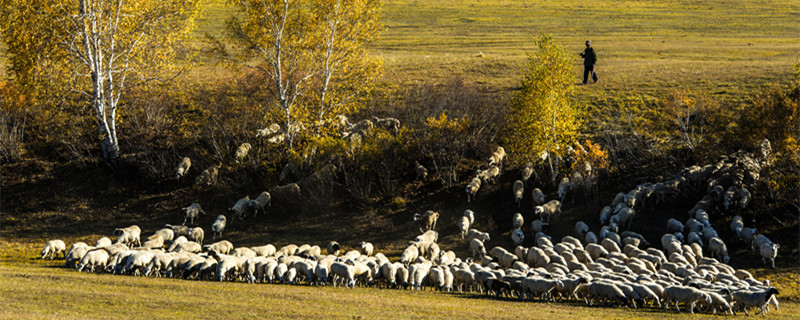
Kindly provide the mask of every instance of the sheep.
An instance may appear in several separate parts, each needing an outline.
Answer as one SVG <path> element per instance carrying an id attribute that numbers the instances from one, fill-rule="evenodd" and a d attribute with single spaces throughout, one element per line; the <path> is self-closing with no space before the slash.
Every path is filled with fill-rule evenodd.
<path id="1" fill-rule="evenodd" d="M 174 239 L 170 245 L 167 250 L 168 252 L 172 252 L 176 251 L 176 249 L 180 244 L 188 241 L 188 239 L 184 236 L 179 236 L 178 238 Z"/>
<path id="2" fill-rule="evenodd" d="M 741 232 L 741 237 L 745 242 L 747 244 L 752 246 L 754 242 L 757 233 L 757 229 L 756 228 L 752 228 L 744 227 Z"/>
<path id="3" fill-rule="evenodd" d="M 47 242 L 41 251 L 41 259 L 45 259 L 49 254 L 51 261 L 59 252 L 66 259 L 66 252 L 65 254 L 66 246 L 63 240 L 52 240 Z"/>
<path id="4" fill-rule="evenodd" d="M 469 230 L 470 224 L 470 220 L 468 216 L 461 216 L 461 218 L 458 226 L 459 226 L 460 233 L 463 240 L 465 238 Z"/>
<path id="5" fill-rule="evenodd" d="M 439 213 L 431 210 L 427 210 L 424 214 L 414 213 L 414 221 L 417 225 L 421 232 L 429 231 L 434 229 L 439 216 Z"/>
<path id="6" fill-rule="evenodd" d="M 242 143 L 236 150 L 234 155 L 235 161 L 236 163 L 240 163 L 247 155 L 251 149 L 251 145 L 248 143 Z"/>
<path id="7" fill-rule="evenodd" d="M 705 291 L 711 299 L 711 303 L 707 306 L 705 303 L 701 303 L 702 306 L 706 306 L 710 308 L 716 316 L 718 309 L 723 309 L 723 312 L 727 311 L 729 314 L 734 315 L 732 310 L 731 305 L 721 294 L 714 292 L 709 291 Z M 727 289 L 723 290 L 727 292 Z"/>
<path id="8" fill-rule="evenodd" d="M 575 189 L 575 185 L 571 182 L 570 182 L 569 178 L 565 177 L 560 182 L 558 186 L 557 193 L 560 201 L 563 202 L 567 194 L 571 192 Z"/>
<path id="9" fill-rule="evenodd" d="M 112 244 L 112 241 L 107 237 L 102 237 L 96 241 L 94 246 L 97 247 L 101 247 L 108 246 Z"/>
<path id="10" fill-rule="evenodd" d="M 109 252 L 103 249 L 95 249 L 87 252 L 80 261 L 77 267 L 78 272 L 81 272 L 88 267 L 90 272 L 95 272 L 95 268 L 98 267 L 104 268 L 108 264 L 109 256 Z"/>
<path id="11" fill-rule="evenodd" d="M 170 228 L 162 228 L 155 232 L 152 236 L 148 237 L 149 240 L 152 237 L 158 236 L 162 238 L 164 242 L 165 241 L 172 241 L 174 238 L 174 231 Z"/>
<path id="12" fill-rule="evenodd" d="M 551 292 L 557 288 L 565 286 L 561 280 L 553 280 L 537 278 L 524 278 L 521 284 L 522 288 L 522 292 L 528 297 L 532 299 L 535 296 L 539 297 L 541 301 L 551 301 Z"/>
<path id="13" fill-rule="evenodd" d="M 476 194 L 479 190 L 481 186 L 481 179 L 477 177 L 474 177 L 466 187 L 466 190 L 468 203 L 474 198 Z"/>
<path id="14" fill-rule="evenodd" d="M 522 244 L 524 240 L 524 234 L 521 230 L 517 228 L 511 233 L 511 237 L 514 244 L 517 245 L 517 246 Z"/>
<path id="15" fill-rule="evenodd" d="M 163 228 L 167 228 L 172 230 L 174 236 L 184 236 L 188 235 L 188 230 L 190 229 L 186 226 L 181 225 L 177 225 L 165 224 Z"/>
<path id="16" fill-rule="evenodd" d="M 506 155 L 506 153 L 503 147 L 499 146 L 498 146 L 496 150 L 489 159 L 489 166 L 502 164 L 503 161 Z"/>
<path id="17" fill-rule="evenodd" d="M 466 209 L 463 215 L 469 218 L 469 225 L 473 225 L 474 223 L 475 218 L 475 214 L 472 210 Z"/>
<path id="18" fill-rule="evenodd" d="M 186 225 L 186 222 L 189 221 L 191 226 L 192 225 L 194 224 L 194 219 L 199 217 L 200 213 L 201 214 L 205 215 L 206 214 L 199 204 L 197 203 L 193 203 L 187 207 L 183 207 L 182 210 L 184 213 L 185 218 L 182 225 Z"/>
<path id="19" fill-rule="evenodd" d="M 502 294 L 507 297 L 511 288 L 510 283 L 496 278 L 491 278 L 486 281 L 487 295 L 491 292 L 494 292 L 496 297 L 498 297 Z"/>
<path id="20" fill-rule="evenodd" d="M 232 243 L 226 240 L 221 240 L 223 241 L 216 242 L 210 245 L 207 245 L 203 247 L 204 250 L 209 251 L 214 251 L 220 254 L 222 254 L 226 255 L 230 253 L 230 251 L 232 251 L 234 247 Z"/>
<path id="21" fill-rule="evenodd" d="M 748 189 L 744 188 L 739 189 L 739 196 L 738 194 L 739 201 L 739 205 L 742 209 L 746 208 L 749 203 L 750 202 L 752 197 L 751 194 Z"/>
<path id="22" fill-rule="evenodd" d="M 708 304 L 712 303 L 711 297 L 706 293 L 692 287 L 672 286 L 664 288 L 664 310 L 666 310 L 669 304 L 673 302 L 675 303 L 676 310 L 680 311 L 678 304 L 681 302 L 688 304 L 691 314 L 694 315 L 694 309 L 697 302 L 704 302 Z"/>
<path id="23" fill-rule="evenodd" d="M 579 285 L 576 291 L 579 294 L 584 298 L 585 302 L 591 305 L 590 300 L 592 301 L 596 298 L 616 303 L 620 305 L 626 304 L 628 300 L 627 296 L 613 283 L 605 282 L 593 282 L 591 283 Z"/>
<path id="24" fill-rule="evenodd" d="M 590 231 L 589 230 L 588 226 L 585 222 L 581 221 L 577 221 L 575 225 L 575 231 L 579 238 L 584 239 L 586 235 L 586 233 Z"/>
<path id="25" fill-rule="evenodd" d="M 196 253 L 202 251 L 202 247 L 199 243 L 191 241 L 187 241 L 178 244 L 173 248 L 172 252 L 187 252 Z"/>
<path id="26" fill-rule="evenodd" d="M 524 192 L 524 183 L 520 180 L 515 180 L 512 187 L 512 192 L 515 199 L 515 203 L 520 207 L 522 198 L 523 198 Z"/>
<path id="27" fill-rule="evenodd" d="M 233 213 L 231 221 L 231 224 L 237 216 L 242 221 L 246 213 L 250 200 L 249 196 L 245 196 L 237 201 L 233 206 L 227 209 L 228 211 L 232 211 Z"/>
<path id="28" fill-rule="evenodd" d="M 556 220 L 561 212 L 561 202 L 558 200 L 551 200 L 543 205 L 535 206 L 535 214 L 539 215 L 543 220 L 547 220 L 548 224 L 551 216 L 556 216 Z"/>
<path id="29" fill-rule="evenodd" d="M 359 245 L 362 253 L 367 256 L 372 256 L 373 254 L 374 248 L 373 244 L 372 244 L 368 242 L 361 242 Z"/>
<path id="30" fill-rule="evenodd" d="M 544 227 L 550 225 L 547 223 L 545 223 L 540 220 L 541 219 L 535 219 L 531 224 L 532 233 L 536 234 L 537 233 L 542 232 L 542 231 Z"/>
<path id="31" fill-rule="evenodd" d="M 472 253 L 472 257 L 480 256 L 481 257 L 486 255 L 486 250 L 484 246 L 484 244 L 482 240 L 475 238 L 477 239 L 472 239 L 470 242 L 470 250 Z"/>
<path id="32" fill-rule="evenodd" d="M 512 220 L 513 226 L 512 224 L 513 229 L 519 229 L 523 226 L 524 222 L 524 219 L 521 213 L 517 213 L 513 216 Z"/>
<path id="33" fill-rule="evenodd" d="M 731 230 L 735 233 L 737 238 L 741 238 L 741 236 L 744 226 L 743 219 L 742 217 L 737 215 L 733 219 L 730 225 Z"/>
<path id="34" fill-rule="evenodd" d="M 340 262 L 336 262 L 332 263 L 330 267 L 330 271 L 333 277 L 334 286 L 337 286 L 338 281 L 341 279 L 345 281 L 345 286 L 352 289 L 355 285 L 355 272 L 354 265 L 353 261 L 348 260 L 344 263 Z"/>
<path id="35" fill-rule="evenodd" d="M 612 214 L 613 210 L 610 206 L 605 206 L 601 209 L 600 216 L 600 223 L 605 226 L 608 222 Z"/>
<path id="36" fill-rule="evenodd" d="M 767 244 L 772 243 L 772 241 L 762 234 L 760 234 L 756 236 L 752 243 L 752 249 L 754 250 L 757 248 L 761 249 L 760 248 L 763 244 Z"/>
<path id="37" fill-rule="evenodd" d="M 268 138 L 281 131 L 280 125 L 276 123 L 272 123 L 270 126 L 257 130 L 255 137 L 263 137 Z"/>
<path id="38" fill-rule="evenodd" d="M 471 229 L 468 233 L 467 237 L 470 241 L 474 239 L 478 239 L 482 241 L 491 241 L 489 233 L 479 231 L 475 229 Z"/>
<path id="39" fill-rule="evenodd" d="M 204 238 L 204 233 L 203 229 L 199 227 L 194 227 L 196 228 L 190 228 L 188 232 L 188 239 L 189 239 L 198 243 L 202 245 Z"/>
<path id="40" fill-rule="evenodd" d="M 271 206 L 271 195 L 266 191 L 261 192 L 256 198 L 248 201 L 248 206 L 254 210 L 254 218 L 256 217 L 259 210 L 264 211 L 265 206 Z"/>
<path id="41" fill-rule="evenodd" d="M 163 249 L 164 244 L 164 240 L 161 235 L 162 234 L 158 234 L 148 237 L 148 240 L 143 243 L 141 247 L 143 248 L 152 249 Z"/>
<path id="42" fill-rule="evenodd" d="M 141 230 L 137 225 L 133 225 L 125 228 L 116 228 L 113 233 L 115 235 L 119 234 L 117 241 L 117 243 L 121 243 L 131 247 L 134 243 L 135 244 L 140 246 L 141 244 L 140 238 Z"/>
<path id="43" fill-rule="evenodd" d="M 766 265 L 766 260 L 769 259 L 771 263 L 772 268 L 775 269 L 775 262 L 774 260 L 777 255 L 778 250 L 781 246 L 779 244 L 771 243 L 762 243 L 759 249 L 760 254 L 762 258 L 762 263 Z"/>
<path id="44" fill-rule="evenodd" d="M 501 174 L 499 166 L 493 165 L 491 166 L 485 170 L 478 170 L 477 175 L 477 177 L 481 179 L 483 183 L 491 183 L 497 179 L 500 175 Z"/>
<path id="45" fill-rule="evenodd" d="M 584 244 L 588 245 L 589 244 L 597 244 L 598 242 L 598 238 L 595 234 L 594 232 L 590 231 L 588 232 L 587 232 L 584 238 Z"/>
<path id="46" fill-rule="evenodd" d="M 680 222 L 674 218 L 670 218 L 667 222 L 666 233 L 669 233 L 684 232 L 684 225 Z"/>
<path id="47" fill-rule="evenodd" d="M 428 170 L 417 161 L 416 163 L 415 161 L 415 171 L 416 177 L 415 181 L 418 180 L 424 181 L 427 177 L 428 174 Z"/>
<path id="48" fill-rule="evenodd" d="M 223 215 L 218 215 L 218 216 L 212 225 L 211 229 L 213 233 L 212 241 L 213 240 L 214 240 L 218 233 L 221 237 L 226 225 L 226 217 Z"/>
<path id="49" fill-rule="evenodd" d="M 176 172 L 175 179 L 179 179 L 185 176 L 188 172 L 192 164 L 191 161 L 192 160 L 188 157 L 183 157 L 181 161 L 177 167 Z"/>
<path id="50" fill-rule="evenodd" d="M 215 184 L 219 173 L 219 169 L 221 168 L 221 164 L 214 164 L 205 169 L 200 175 L 195 178 L 195 184 L 198 185 L 205 183 L 207 185 L 211 185 Z"/>
<path id="51" fill-rule="evenodd" d="M 69 249 L 65 255 L 65 265 L 70 268 L 76 268 L 78 263 L 83 257 L 92 247 L 89 247 L 87 243 L 82 242 L 78 242 L 71 245 Z"/>
<path id="52" fill-rule="evenodd" d="M 534 188 L 532 191 L 532 196 L 533 200 L 536 205 L 541 205 L 545 203 L 546 201 L 546 197 L 542 191 L 542 190 L 538 188 Z"/>
<path id="53" fill-rule="evenodd" d="M 742 290 L 732 292 L 731 295 L 737 309 L 740 308 L 749 316 L 747 309 L 753 307 L 757 308 L 761 314 L 765 317 L 765 311 L 767 304 L 773 296 L 778 295 L 778 289 L 771 287 L 761 291 L 754 292 Z"/>
<path id="54" fill-rule="evenodd" d="M 729 262 L 730 258 L 728 254 L 726 244 L 718 237 L 714 237 L 709 241 L 708 246 L 708 250 L 711 255 L 712 256 L 721 260 L 725 263 Z"/>

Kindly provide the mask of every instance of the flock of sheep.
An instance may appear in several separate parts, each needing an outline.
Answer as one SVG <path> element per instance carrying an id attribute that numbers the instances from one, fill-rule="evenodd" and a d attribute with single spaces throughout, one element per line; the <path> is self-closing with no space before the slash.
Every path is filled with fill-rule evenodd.
<path id="1" fill-rule="evenodd" d="M 67 266 L 82 271 L 147 276 L 246 282 L 344 286 L 350 288 L 357 286 L 419 290 L 427 287 L 442 291 L 476 291 L 489 295 L 545 302 L 560 300 L 585 302 L 590 305 L 675 308 L 679 311 L 681 306 L 693 314 L 695 310 L 712 313 L 733 313 L 754 308 L 764 316 L 771 307 L 778 308 L 777 291 L 767 280 L 757 280 L 747 271 L 730 267 L 726 248 L 710 221 L 711 216 L 723 216 L 747 205 L 751 199 L 747 187 L 759 179 L 760 159 L 741 152 L 704 167 L 693 166 L 662 182 L 642 184 L 629 192 L 617 194 L 611 205 L 603 208 L 598 217 L 603 227 L 595 234 L 582 220 L 575 224 L 574 234 L 565 236 L 555 243 L 545 232 L 552 216 L 557 217 L 566 196 L 576 188 L 575 179 L 562 180 L 557 192 L 559 199 L 546 202 L 547 198 L 539 188 L 533 190 L 536 219 L 531 224 L 532 246 L 525 248 L 524 217 L 520 212 L 513 216 L 511 237 L 516 247 L 507 249 L 500 246 L 485 249 L 492 236 L 475 228 L 476 212 L 467 209 L 456 221 L 461 237 L 472 253 L 471 257 L 458 257 L 453 251 L 440 248 L 436 224 L 440 215 L 431 209 L 412 218 L 422 233 L 409 241 L 398 259 L 392 261 L 368 242 L 361 242 L 356 249 L 345 251 L 339 243 L 332 241 L 327 246 L 290 244 L 279 248 L 271 244 L 252 247 L 236 247 L 227 239 L 203 246 L 203 229 L 184 226 L 204 212 L 198 203 L 184 208 L 184 225 L 166 225 L 141 242 L 139 226 L 115 229 L 116 243 L 105 237 L 91 245 L 81 242 L 75 243 L 67 250 L 63 240 L 49 241 L 42 251 L 42 259 L 63 254 Z M 671 218 L 661 239 L 663 250 L 652 247 L 645 237 L 628 229 L 645 208 L 651 208 L 702 190 L 707 193 L 690 212 L 686 224 Z M 736 216 L 730 226 L 736 235 L 749 243 L 774 264 L 778 246 L 752 228 L 745 228 L 741 216 Z M 271 203 L 269 193 L 263 192 L 255 199 L 241 198 L 230 209 L 235 217 L 242 218 L 249 208 L 256 212 Z M 499 147 L 490 160 L 489 169 L 481 171 L 469 185 L 485 183 L 497 178 L 505 152 Z M 527 168 L 522 170 L 522 179 L 513 183 L 511 190 L 518 205 L 531 174 Z M 220 215 L 213 225 L 214 236 L 221 235 L 226 223 L 225 215 Z M 428 174 L 418 163 L 415 169 L 420 179 Z M 476 194 L 467 185 L 468 200 Z M 497 173 L 485 172 L 497 167 Z"/>

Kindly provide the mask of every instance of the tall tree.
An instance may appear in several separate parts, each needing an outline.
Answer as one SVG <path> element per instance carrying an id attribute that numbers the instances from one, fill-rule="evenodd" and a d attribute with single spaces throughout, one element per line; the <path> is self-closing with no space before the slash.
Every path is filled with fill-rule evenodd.
<path id="1" fill-rule="evenodd" d="M 28 80 L 45 61 L 55 61 L 60 67 L 49 71 L 64 72 L 70 80 L 70 89 L 83 95 L 88 101 L 94 114 L 103 158 L 112 161 L 118 157 L 119 151 L 116 123 L 120 99 L 132 83 L 141 83 L 158 78 L 159 73 L 173 69 L 174 45 L 188 35 L 199 8 L 199 0 L 85 0 L 63 1 L 22 0 L 18 1 L 4 1 L 2 5 L 3 11 L 14 12 L 21 21 L 46 21 L 46 23 L 20 23 L 9 27 L 14 32 L 3 32 L 4 41 L 8 44 L 11 57 L 12 71 L 20 81 L 34 83 Z"/>
<path id="2" fill-rule="evenodd" d="M 299 128 L 315 128 L 317 133 L 325 133 L 323 128 L 336 114 L 351 111 L 355 106 L 354 101 L 360 93 L 371 88 L 380 66 L 377 60 L 367 55 L 367 45 L 377 37 L 381 30 L 379 0 L 232 0 L 233 4 L 243 13 L 242 19 L 235 17 L 228 22 L 230 38 L 237 45 L 238 53 L 235 57 L 225 56 L 236 62 L 258 71 L 269 80 L 266 85 L 271 94 L 266 104 L 270 109 L 267 113 L 281 114 L 280 124 L 285 133 L 287 148 L 293 148 Z"/>
<path id="3" fill-rule="evenodd" d="M 528 66 L 519 90 L 510 102 L 511 115 L 509 126 L 510 132 L 506 142 L 511 154 L 516 155 L 517 163 L 525 163 L 529 161 L 535 163 L 546 163 L 550 169 L 552 182 L 556 179 L 558 166 L 552 160 L 564 156 L 575 142 L 579 132 L 582 108 L 574 102 L 574 76 L 572 60 L 563 47 L 555 43 L 550 35 L 542 35 L 536 42 L 539 51 L 529 55 Z"/>

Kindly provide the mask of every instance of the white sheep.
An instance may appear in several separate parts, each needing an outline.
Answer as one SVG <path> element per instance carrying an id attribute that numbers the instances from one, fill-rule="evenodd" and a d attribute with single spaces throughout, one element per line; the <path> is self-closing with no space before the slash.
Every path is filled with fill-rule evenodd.
<path id="1" fill-rule="evenodd" d="M 775 267 L 775 263 L 774 259 L 776 258 L 778 250 L 781 246 L 779 244 L 771 243 L 762 243 L 759 249 L 760 254 L 762 258 L 762 263 L 766 264 L 766 260 L 769 259 L 771 263 L 773 270 Z"/>
<path id="2" fill-rule="evenodd" d="M 248 201 L 248 206 L 254 210 L 254 218 L 255 218 L 259 210 L 264 211 L 265 206 L 271 206 L 271 195 L 266 191 L 261 192 L 256 198 Z"/>
<path id="3" fill-rule="evenodd" d="M 174 231 L 170 228 L 162 228 L 155 232 L 151 237 L 158 236 L 159 236 L 165 241 L 172 241 L 174 238 Z M 150 238 L 149 236 L 148 239 Z"/>
<path id="4" fill-rule="evenodd" d="M 479 190 L 481 186 L 481 179 L 477 177 L 474 177 L 466 187 L 466 190 L 468 203 L 474 198 L 476 194 Z"/>
<path id="5" fill-rule="evenodd" d="M 121 243 L 126 245 L 131 246 L 135 244 L 140 246 L 141 244 L 140 238 L 141 230 L 137 225 L 133 225 L 125 228 L 115 228 L 113 235 L 119 234 L 117 241 L 117 243 Z"/>
<path id="6" fill-rule="evenodd" d="M 207 251 L 214 251 L 220 254 L 228 255 L 233 249 L 234 248 L 233 244 L 229 241 L 225 240 L 221 240 L 223 241 L 216 242 L 210 245 L 207 245 L 202 248 Z"/>
<path id="7" fill-rule="evenodd" d="M 459 224 L 459 228 L 462 239 L 464 239 L 466 236 L 469 230 L 470 224 L 470 220 L 468 216 L 461 216 Z"/>
<path id="8" fill-rule="evenodd" d="M 531 162 L 528 162 L 525 167 L 521 170 L 521 180 L 526 183 L 527 183 L 534 172 L 533 165 Z"/>
<path id="9" fill-rule="evenodd" d="M 514 229 L 518 229 L 522 227 L 524 223 L 524 219 L 521 213 L 517 213 L 513 216 L 512 221 L 512 226 Z"/>
<path id="10" fill-rule="evenodd" d="M 108 246 L 112 244 L 112 241 L 107 237 L 102 237 L 96 241 L 94 246 L 97 247 L 101 247 Z"/>
<path id="11" fill-rule="evenodd" d="M 427 210 L 424 214 L 414 213 L 414 221 L 418 226 L 421 232 L 423 232 L 435 229 L 435 226 L 439 216 L 439 213 L 431 210 Z"/>
<path id="12" fill-rule="evenodd" d="M 192 160 L 188 157 L 183 157 L 181 161 L 177 167 L 176 172 L 176 179 L 179 179 L 185 176 L 188 172 L 192 164 L 191 161 Z"/>
<path id="13" fill-rule="evenodd" d="M 212 185 L 216 182 L 219 172 L 220 167 L 221 169 L 221 164 L 214 164 L 205 169 L 200 175 L 195 178 L 195 184 L 197 185 L 204 184 L 208 185 Z"/>
<path id="14" fill-rule="evenodd" d="M 231 220 L 231 225 L 237 216 L 241 221 L 246 216 L 247 210 L 249 206 L 249 202 L 250 200 L 249 196 L 245 196 L 237 201 L 232 207 L 228 208 L 228 210 L 233 212 Z"/>
<path id="15" fill-rule="evenodd" d="M 711 297 L 706 293 L 693 287 L 669 286 L 664 289 L 664 309 L 665 311 L 670 303 L 674 302 L 676 309 L 680 312 L 678 305 L 681 302 L 689 305 L 689 309 L 692 315 L 694 315 L 694 309 L 697 303 L 702 301 L 708 304 L 712 303 Z"/>
<path id="16" fill-rule="evenodd" d="M 563 177 L 558 186 L 557 193 L 560 201 L 563 202 L 566 196 L 570 193 L 575 189 L 575 185 L 566 177 Z"/>
<path id="17" fill-rule="evenodd" d="M 546 201 L 546 197 L 542 190 L 538 188 L 534 188 L 531 193 L 532 193 L 532 197 L 535 204 L 537 205 L 541 205 L 545 203 Z"/>
<path id="18" fill-rule="evenodd" d="M 361 253 L 367 256 L 372 256 L 374 251 L 374 247 L 372 243 L 368 242 L 362 242 L 358 245 L 360 246 Z"/>
<path id="19" fill-rule="evenodd" d="M 503 161 L 506 155 L 505 149 L 500 146 L 496 149 L 496 150 L 489 159 L 489 166 L 498 165 L 502 164 Z"/>
<path id="20" fill-rule="evenodd" d="M 196 242 L 202 245 L 204 238 L 204 233 L 203 229 L 199 227 L 194 227 L 196 228 L 190 228 L 188 232 L 188 239 Z"/>
<path id="21" fill-rule="evenodd" d="M 213 237 L 212 240 L 216 238 L 217 234 L 221 236 L 226 226 L 226 217 L 223 215 L 219 215 L 213 223 L 211 229 L 213 233 Z"/>
<path id="22" fill-rule="evenodd" d="M 335 262 L 331 264 L 330 270 L 333 277 L 332 281 L 336 287 L 339 281 L 345 281 L 345 286 L 352 289 L 355 285 L 355 276 L 354 263 L 348 260 L 344 263 L 340 262 Z"/>
<path id="23" fill-rule="evenodd" d="M 193 219 L 198 218 L 200 214 L 206 215 L 204 211 L 198 203 L 193 203 L 189 206 L 185 207 L 182 208 L 183 213 L 184 211 L 185 218 L 182 225 L 186 225 L 187 219 L 190 223 L 190 225 L 194 225 Z"/>
<path id="24" fill-rule="evenodd" d="M 741 234 L 744 228 L 743 218 L 742 217 L 737 215 L 733 219 L 730 225 L 731 230 L 735 233 L 737 238 L 741 238 Z"/>
<path id="25" fill-rule="evenodd" d="M 479 231 L 475 229 L 471 229 L 468 233 L 467 237 L 470 241 L 473 239 L 479 239 L 482 241 L 492 241 L 490 240 L 490 236 L 488 233 Z"/>
<path id="26" fill-rule="evenodd" d="M 712 257 L 718 258 L 725 263 L 728 263 L 730 259 L 725 243 L 718 237 L 712 237 L 708 244 L 708 250 Z"/>
<path id="27" fill-rule="evenodd" d="M 512 187 L 512 191 L 515 201 L 515 202 L 518 206 L 518 208 L 520 207 L 521 203 L 524 193 L 524 183 L 520 180 L 515 180 Z"/>
<path id="28" fill-rule="evenodd" d="M 234 157 L 236 162 L 236 163 L 240 163 L 247 155 L 251 149 L 251 145 L 248 143 L 243 143 L 236 149 Z"/>
<path id="29" fill-rule="evenodd" d="M 51 261 L 59 252 L 66 259 L 66 252 L 65 254 L 66 246 L 63 240 L 49 240 L 45 245 L 41 251 L 41 259 L 45 259 L 49 254 Z"/>
<path id="30" fill-rule="evenodd" d="M 517 246 L 522 244 L 524 240 L 524 234 L 520 229 L 516 229 L 511 233 L 511 237 L 514 244 L 517 245 Z"/>
<path id="31" fill-rule="evenodd" d="M 83 242 L 78 242 L 71 245 L 65 256 L 65 265 L 70 268 L 76 268 L 78 263 L 89 250 L 94 249 L 87 244 Z"/>
<path id="32" fill-rule="evenodd" d="M 90 272 L 95 272 L 95 268 L 99 267 L 104 268 L 108 264 L 109 256 L 109 252 L 103 249 L 95 249 L 87 252 L 83 257 L 77 267 L 78 272 L 81 272 L 88 267 Z"/>
<path id="33" fill-rule="evenodd" d="M 415 180 L 419 180 L 423 181 L 427 178 L 428 172 L 428 170 L 418 162 L 415 162 L 415 173 L 416 177 Z"/>
<path id="34" fill-rule="evenodd" d="M 466 209 L 463 215 L 469 218 L 469 223 L 471 226 L 474 225 L 475 221 L 475 214 L 472 210 Z"/>
<path id="35" fill-rule="evenodd" d="M 556 220 L 561 212 L 561 202 L 558 200 L 551 200 L 543 205 L 535 206 L 535 213 L 541 217 L 543 221 L 545 220 L 549 223 L 551 216 L 556 216 Z"/>

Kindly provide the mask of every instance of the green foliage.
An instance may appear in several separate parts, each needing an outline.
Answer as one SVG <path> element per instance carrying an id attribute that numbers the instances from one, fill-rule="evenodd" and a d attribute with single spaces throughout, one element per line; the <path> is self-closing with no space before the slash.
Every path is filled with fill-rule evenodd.
<path id="1" fill-rule="evenodd" d="M 543 34 L 536 43 L 539 50 L 529 56 L 528 64 L 520 89 L 510 103 L 509 131 L 505 144 L 516 163 L 540 163 L 552 158 L 565 156 L 568 148 L 576 142 L 581 126 L 581 119 L 584 111 L 574 100 L 575 82 L 571 56 L 567 54 L 564 47 L 555 43 L 551 36 Z M 549 154 L 549 157 L 540 157 L 544 153 Z M 550 164 L 552 174 L 554 169 Z"/>

